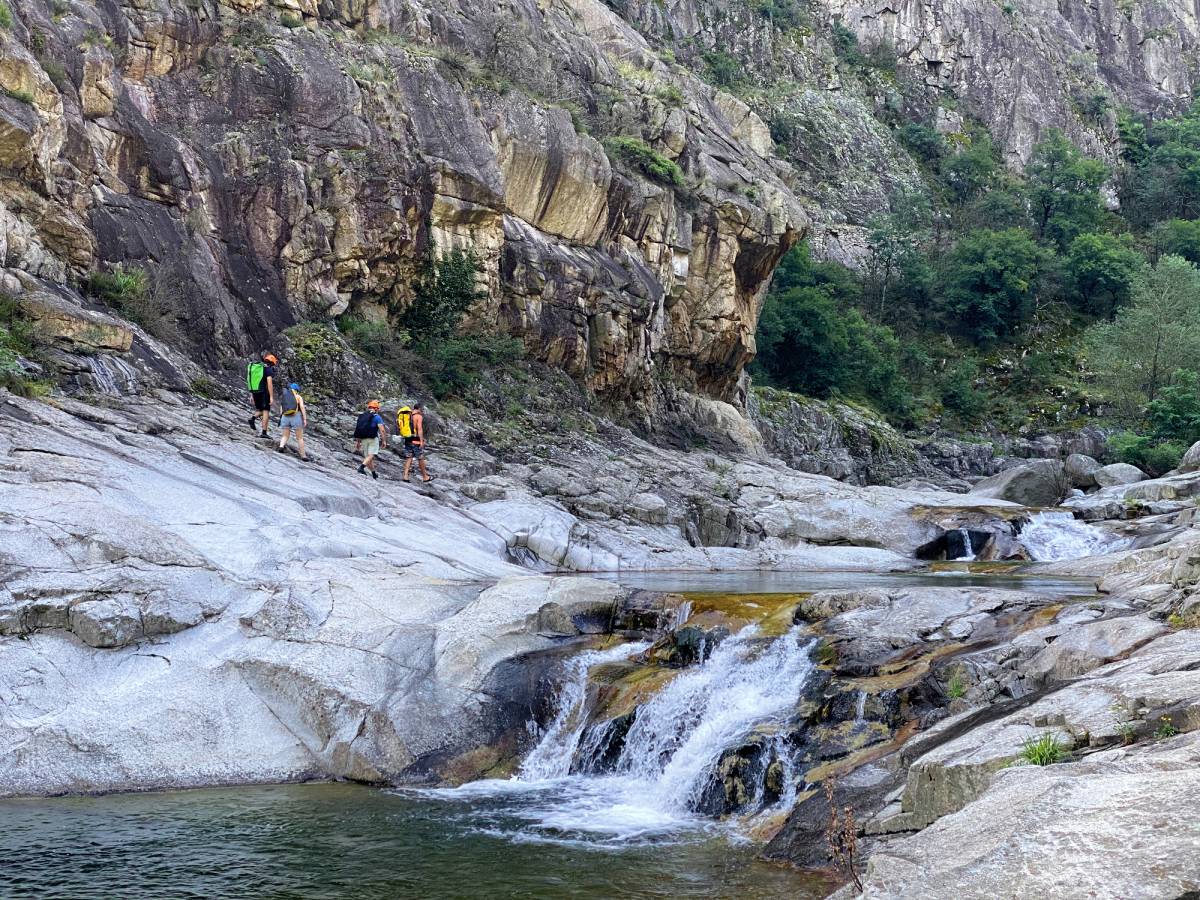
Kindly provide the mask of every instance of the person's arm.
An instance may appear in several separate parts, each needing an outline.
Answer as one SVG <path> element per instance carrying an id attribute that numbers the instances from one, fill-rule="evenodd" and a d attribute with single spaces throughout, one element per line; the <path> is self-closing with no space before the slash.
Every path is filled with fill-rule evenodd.
<path id="1" fill-rule="evenodd" d="M 307 418 L 305 404 L 302 395 L 297 395 L 298 406 L 302 421 L 302 427 L 307 427 Z"/>
<path id="2" fill-rule="evenodd" d="M 267 376 L 266 380 L 269 398 L 269 406 L 275 406 L 275 397 L 273 385 L 273 376 Z"/>
<path id="3" fill-rule="evenodd" d="M 379 435 L 381 449 L 386 449 L 387 445 L 387 431 L 385 426 L 381 420 L 377 427 Z"/>
<path id="4" fill-rule="evenodd" d="M 423 430 L 423 414 L 417 419 L 417 436 L 419 445 L 423 446 L 425 442 Z"/>

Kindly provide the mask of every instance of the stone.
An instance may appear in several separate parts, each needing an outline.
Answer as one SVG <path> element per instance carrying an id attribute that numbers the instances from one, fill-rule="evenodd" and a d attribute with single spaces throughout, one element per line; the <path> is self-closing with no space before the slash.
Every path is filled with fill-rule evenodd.
<path id="1" fill-rule="evenodd" d="M 1200 470 L 1200 441 L 1198 441 L 1190 446 L 1182 458 L 1176 470 L 1179 473 L 1190 473 Z"/>
<path id="2" fill-rule="evenodd" d="M 1063 463 L 1049 458 L 1027 463 L 1008 469 L 974 484 L 969 496 L 991 497 L 1034 507 L 1045 507 L 1057 505 L 1067 493 L 1067 478 Z"/>
<path id="3" fill-rule="evenodd" d="M 1115 463 L 1100 468 L 1094 471 L 1093 475 L 1099 487 L 1104 488 L 1122 485 L 1129 485 L 1146 480 L 1148 476 L 1135 466 L 1123 463 Z"/>
<path id="4" fill-rule="evenodd" d="M 19 302 L 22 310 L 35 326 L 38 339 L 83 352 L 128 352 L 132 345 L 133 333 L 130 328 L 113 317 L 75 307 L 63 298 L 47 292 L 33 292 L 20 295 Z"/>
<path id="5" fill-rule="evenodd" d="M 1066 459 L 1064 463 L 1066 475 L 1069 483 L 1072 487 L 1085 490 L 1098 487 L 1095 474 L 1101 467 L 1100 463 L 1091 457 L 1078 453 L 1072 453 Z"/>
<path id="6" fill-rule="evenodd" d="M 633 496 L 625 505 L 625 512 L 631 517 L 639 521 L 649 524 L 666 524 L 668 517 L 668 509 L 666 501 L 660 495 L 644 492 Z"/>

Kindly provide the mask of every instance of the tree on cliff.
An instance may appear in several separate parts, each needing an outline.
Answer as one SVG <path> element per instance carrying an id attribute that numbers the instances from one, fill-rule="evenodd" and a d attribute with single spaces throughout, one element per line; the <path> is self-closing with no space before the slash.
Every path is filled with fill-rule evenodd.
<path id="1" fill-rule="evenodd" d="M 1200 370 L 1200 270 L 1179 256 L 1164 256 L 1135 286 L 1130 306 L 1118 313 L 1114 321 L 1094 325 L 1087 337 L 1088 358 L 1101 383 L 1107 390 L 1119 413 L 1128 419 L 1140 418 L 1146 407 L 1158 397 L 1165 386 L 1173 383 L 1181 370 Z"/>
<path id="2" fill-rule="evenodd" d="M 1051 128 L 1044 141 L 1036 146 L 1025 172 L 1027 181 L 1026 191 L 1037 238 L 1065 247 L 1080 233 L 1096 230 L 1102 215 L 1099 190 L 1108 175 L 1108 169 L 1101 163 L 1087 157 L 1059 130 Z"/>

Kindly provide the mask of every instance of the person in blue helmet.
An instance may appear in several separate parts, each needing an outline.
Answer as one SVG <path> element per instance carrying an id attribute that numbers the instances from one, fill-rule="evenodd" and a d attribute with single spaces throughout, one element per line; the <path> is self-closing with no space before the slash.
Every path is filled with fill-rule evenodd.
<path id="1" fill-rule="evenodd" d="M 307 414 L 304 399 L 300 392 L 300 386 L 296 383 L 289 383 L 281 393 L 281 413 L 280 426 L 282 430 L 282 437 L 277 449 L 281 453 L 286 453 L 290 436 L 294 432 L 297 440 L 300 459 L 308 461 L 305 447 L 304 432 L 307 425 Z"/>

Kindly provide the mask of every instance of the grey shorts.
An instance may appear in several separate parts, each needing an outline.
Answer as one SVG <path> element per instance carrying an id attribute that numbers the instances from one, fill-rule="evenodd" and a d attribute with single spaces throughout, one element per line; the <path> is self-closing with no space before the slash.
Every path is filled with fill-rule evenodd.
<path id="1" fill-rule="evenodd" d="M 304 425 L 303 418 L 299 412 L 282 415 L 280 421 L 280 427 L 298 430 L 303 429 Z"/>
<path id="2" fill-rule="evenodd" d="M 406 439 L 403 449 L 403 456 L 407 459 L 420 459 L 423 455 L 423 445 L 415 443 L 409 443 Z"/>
<path id="3" fill-rule="evenodd" d="M 361 440 L 361 449 L 364 457 L 374 456 L 379 453 L 380 448 L 379 437 L 368 439 Z"/>

